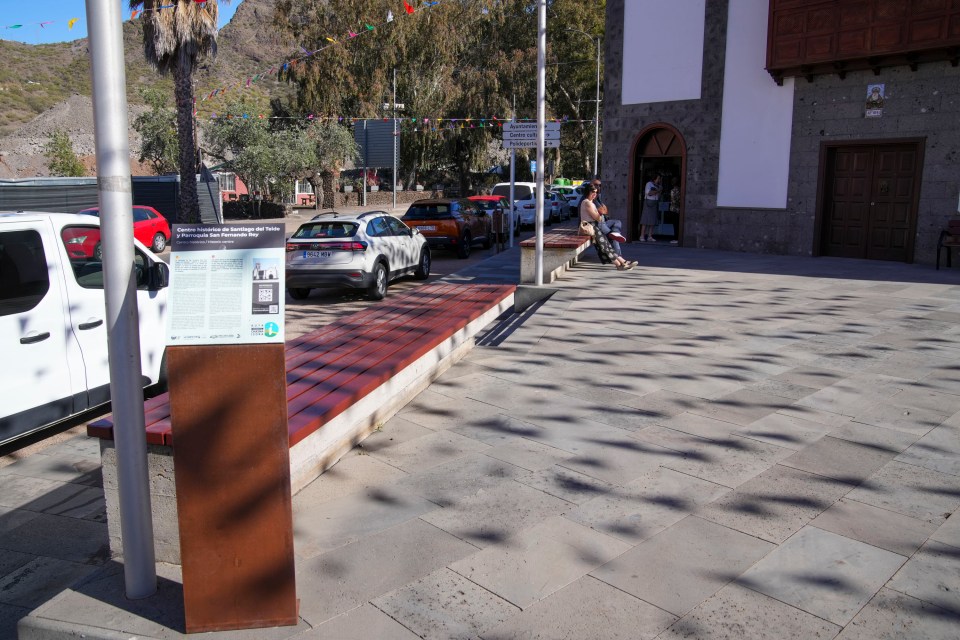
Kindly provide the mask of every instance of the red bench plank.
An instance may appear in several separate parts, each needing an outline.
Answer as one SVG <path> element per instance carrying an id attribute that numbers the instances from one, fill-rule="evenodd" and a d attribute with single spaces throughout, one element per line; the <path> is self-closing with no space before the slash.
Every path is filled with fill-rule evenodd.
<path id="1" fill-rule="evenodd" d="M 503 300 L 514 290 L 511 285 L 425 285 L 406 295 L 349 316 L 302 336 L 286 347 L 290 444 L 294 445 L 410 364 Z M 151 444 L 173 445 L 168 394 L 163 394 L 145 402 L 147 441 Z M 88 424 L 88 436 L 113 439 L 111 416 Z"/>

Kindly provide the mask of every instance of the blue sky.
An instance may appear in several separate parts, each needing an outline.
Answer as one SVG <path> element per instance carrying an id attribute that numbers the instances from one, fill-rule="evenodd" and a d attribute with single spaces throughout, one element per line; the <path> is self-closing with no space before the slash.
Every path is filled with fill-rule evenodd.
<path id="1" fill-rule="evenodd" d="M 76 40 L 87 36 L 86 5 L 85 0 L 37 0 L 29 1 L 0 0 L 0 39 L 17 41 L 32 44 L 41 44 Z M 232 0 L 228 3 L 222 0 L 218 3 L 220 27 L 227 23 L 242 0 Z M 126 21 L 130 15 L 128 0 L 113 0 L 120 3 L 122 15 Z M 72 29 L 68 29 L 68 21 L 73 18 L 78 18 Z M 9 28 L 18 24 L 23 25 L 18 28 Z"/>

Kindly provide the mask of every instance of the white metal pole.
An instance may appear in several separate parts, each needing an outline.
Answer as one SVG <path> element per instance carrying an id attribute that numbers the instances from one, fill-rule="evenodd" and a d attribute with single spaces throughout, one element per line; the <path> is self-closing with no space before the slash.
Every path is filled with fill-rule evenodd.
<path id="1" fill-rule="evenodd" d="M 511 147 L 510 164 L 510 180 L 509 203 L 509 223 L 510 229 L 509 234 L 509 245 L 512 249 L 514 242 L 515 216 L 514 206 L 515 190 L 515 174 L 516 150 Z"/>
<path id="2" fill-rule="evenodd" d="M 596 41 L 597 49 L 597 68 L 596 85 L 595 137 L 594 170 L 595 177 L 600 177 L 598 161 L 599 129 L 600 95 L 600 66 L 601 62 L 600 51 L 600 38 L 598 37 Z"/>
<path id="3" fill-rule="evenodd" d="M 397 203 L 396 193 L 398 180 L 397 179 L 397 162 L 398 150 L 397 121 L 396 112 L 397 108 L 396 95 L 396 70 L 394 67 L 393 72 L 393 96 L 392 100 L 393 114 L 393 170 L 392 179 L 394 183 L 391 190 L 393 194 L 393 208 L 396 209 Z"/>
<path id="4" fill-rule="evenodd" d="M 537 160 L 536 183 L 537 196 L 536 203 L 535 286 L 543 286 L 543 237 L 544 215 L 544 148 L 546 49 L 546 18 L 547 0 L 538 0 L 538 59 L 537 82 L 537 141 L 536 156 Z"/>
<path id="5" fill-rule="evenodd" d="M 363 122 L 364 126 L 364 161 L 362 181 L 362 206 L 367 207 L 367 165 L 369 153 L 369 142 L 367 126 L 367 121 L 365 118 Z"/>
<path id="6" fill-rule="evenodd" d="M 104 293 L 107 323 L 110 384 L 117 463 L 117 477 L 126 597 L 141 600 L 154 594 L 157 587 L 146 444 L 134 254 L 132 208 L 132 185 L 130 175 L 125 71 L 120 4 L 114 0 L 86 0 L 91 67 L 96 156 L 103 254 Z"/>

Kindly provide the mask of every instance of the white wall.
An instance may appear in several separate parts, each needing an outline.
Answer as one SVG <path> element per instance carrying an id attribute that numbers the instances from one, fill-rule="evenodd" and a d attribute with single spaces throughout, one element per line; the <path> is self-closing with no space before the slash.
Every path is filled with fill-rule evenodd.
<path id="1" fill-rule="evenodd" d="M 785 208 L 787 203 L 794 86 L 793 78 L 785 79 L 782 87 L 777 85 L 765 69 L 769 0 L 731 0 L 729 6 L 722 113 L 719 176 L 717 206 L 753 208 Z"/>
<path id="2" fill-rule="evenodd" d="M 622 84 L 622 104 L 640 104 L 680 100 L 699 99 L 701 94 L 705 9 L 705 0 L 625 0 Z"/>

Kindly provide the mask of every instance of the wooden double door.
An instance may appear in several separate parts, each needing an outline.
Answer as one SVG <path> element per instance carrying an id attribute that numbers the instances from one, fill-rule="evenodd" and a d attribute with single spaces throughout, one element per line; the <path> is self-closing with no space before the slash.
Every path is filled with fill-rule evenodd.
<path id="1" fill-rule="evenodd" d="M 825 147 L 825 168 L 820 225 L 820 255 L 912 262 L 922 161 L 922 145 L 920 141 L 912 142 L 839 145 Z"/>

